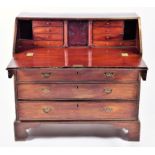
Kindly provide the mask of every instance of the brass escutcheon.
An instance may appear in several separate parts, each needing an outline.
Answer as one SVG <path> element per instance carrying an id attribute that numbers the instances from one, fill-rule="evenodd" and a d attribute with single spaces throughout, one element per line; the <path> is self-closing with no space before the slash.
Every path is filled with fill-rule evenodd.
<path id="1" fill-rule="evenodd" d="M 41 73 L 41 75 L 45 78 L 49 78 L 51 75 L 51 73 Z"/>

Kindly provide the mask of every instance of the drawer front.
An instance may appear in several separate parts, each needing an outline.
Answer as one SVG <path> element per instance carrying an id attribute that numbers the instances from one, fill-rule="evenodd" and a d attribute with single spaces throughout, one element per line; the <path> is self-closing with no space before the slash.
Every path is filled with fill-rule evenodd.
<path id="1" fill-rule="evenodd" d="M 106 20 L 102 21 L 97 21 L 93 22 L 93 26 L 96 27 L 124 27 L 124 22 L 120 20 Z"/>
<path id="2" fill-rule="evenodd" d="M 93 37 L 94 40 L 102 41 L 105 40 L 122 40 L 123 38 L 123 34 L 104 34 L 100 33 L 102 34 L 95 34 Z"/>
<path id="3" fill-rule="evenodd" d="M 59 34 L 43 34 L 37 33 L 39 34 L 34 34 L 33 36 L 35 41 L 36 40 L 49 40 L 62 41 L 63 39 L 63 35 Z"/>
<path id="4" fill-rule="evenodd" d="M 63 46 L 63 41 L 34 41 L 34 46 L 39 47 L 56 47 Z"/>
<path id="5" fill-rule="evenodd" d="M 19 120 L 135 120 L 137 119 L 138 111 L 138 104 L 135 102 L 130 102 L 126 101 L 122 102 L 80 102 L 74 101 L 76 102 L 72 102 L 66 101 L 68 102 L 19 102 L 17 105 L 17 109 Z"/>
<path id="6" fill-rule="evenodd" d="M 56 21 L 46 20 L 40 21 L 42 20 L 35 20 L 33 21 L 32 22 L 32 26 L 35 27 L 45 26 L 49 26 L 62 27 L 63 25 L 63 21 Z"/>
<path id="7" fill-rule="evenodd" d="M 36 27 L 34 28 L 33 29 L 33 34 L 38 33 L 50 33 L 63 34 L 63 27 Z"/>
<path id="8" fill-rule="evenodd" d="M 93 35 L 102 34 L 123 34 L 124 32 L 124 31 L 123 27 L 113 27 L 115 28 L 111 27 L 113 28 L 101 27 L 95 27 L 93 30 Z"/>
<path id="9" fill-rule="evenodd" d="M 22 99 L 24 100 L 28 99 L 37 100 L 51 100 L 51 99 L 55 100 L 70 99 L 75 99 L 79 100 L 86 99 L 125 99 L 134 100 L 138 99 L 139 91 L 139 85 L 137 84 L 18 84 L 17 88 L 18 90 L 18 99 Z"/>
<path id="10" fill-rule="evenodd" d="M 17 79 L 19 82 L 26 81 L 30 82 L 35 81 L 43 81 L 47 82 L 54 81 L 95 81 L 114 82 L 112 81 L 119 82 L 131 82 L 138 81 L 139 79 L 139 71 L 137 70 L 122 70 L 104 69 L 22 69 L 17 71 Z"/>
<path id="11" fill-rule="evenodd" d="M 104 41 L 94 40 L 93 43 L 94 46 L 136 46 L 136 41 Z"/>

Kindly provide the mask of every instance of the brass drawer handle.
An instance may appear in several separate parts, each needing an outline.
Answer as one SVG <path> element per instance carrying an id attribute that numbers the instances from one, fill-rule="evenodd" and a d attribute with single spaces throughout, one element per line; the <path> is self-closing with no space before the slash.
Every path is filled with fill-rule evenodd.
<path id="1" fill-rule="evenodd" d="M 108 113 L 112 112 L 113 109 L 110 107 L 104 107 L 103 110 L 104 112 Z"/>
<path id="2" fill-rule="evenodd" d="M 112 72 L 106 72 L 105 71 L 104 76 L 109 77 L 113 77 L 114 75 L 114 73 Z"/>
<path id="3" fill-rule="evenodd" d="M 47 88 L 41 88 L 41 91 L 46 94 L 47 93 L 49 93 L 51 91 Z"/>
<path id="4" fill-rule="evenodd" d="M 49 78 L 51 75 L 51 73 L 41 73 L 41 75 L 45 78 Z"/>
<path id="5" fill-rule="evenodd" d="M 42 111 L 45 113 L 48 113 L 53 109 L 49 107 L 45 107 L 41 109 L 43 110 Z"/>
<path id="6" fill-rule="evenodd" d="M 104 91 L 104 93 L 108 94 L 112 93 L 112 89 L 110 88 L 105 88 Z"/>

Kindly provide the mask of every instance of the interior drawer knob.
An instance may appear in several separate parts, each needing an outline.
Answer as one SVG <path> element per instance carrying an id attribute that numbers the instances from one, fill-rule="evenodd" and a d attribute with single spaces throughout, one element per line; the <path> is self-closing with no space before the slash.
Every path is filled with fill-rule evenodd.
<path id="1" fill-rule="evenodd" d="M 106 25 L 110 25 L 110 22 L 106 22 Z"/>
<path id="2" fill-rule="evenodd" d="M 114 73 L 112 72 L 106 72 L 103 74 L 107 77 L 113 77 L 114 75 Z"/>
<path id="3" fill-rule="evenodd" d="M 41 73 L 41 75 L 45 78 L 49 78 L 51 75 L 51 73 Z"/>
<path id="4" fill-rule="evenodd" d="M 104 93 L 108 94 L 112 93 L 112 89 L 110 88 L 105 88 L 104 91 Z"/>
<path id="5" fill-rule="evenodd" d="M 50 25 L 50 22 L 46 22 L 47 25 Z"/>
<path id="6" fill-rule="evenodd" d="M 53 109 L 49 107 L 45 107 L 41 109 L 43 110 L 42 111 L 45 113 L 48 113 Z"/>
<path id="7" fill-rule="evenodd" d="M 109 36 L 104 37 L 107 39 L 108 39 L 112 38 Z"/>

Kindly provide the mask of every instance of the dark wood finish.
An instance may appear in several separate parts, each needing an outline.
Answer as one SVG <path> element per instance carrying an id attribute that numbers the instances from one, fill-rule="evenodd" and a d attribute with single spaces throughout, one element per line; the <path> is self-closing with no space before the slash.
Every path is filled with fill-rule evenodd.
<path id="1" fill-rule="evenodd" d="M 89 21 L 88 32 L 88 46 L 91 47 L 92 47 L 92 39 L 93 35 L 92 34 L 92 20 Z"/>
<path id="2" fill-rule="evenodd" d="M 94 21 L 93 26 L 96 27 L 123 27 L 124 25 L 124 21 L 120 20 L 105 20 L 101 21 Z"/>
<path id="3" fill-rule="evenodd" d="M 104 41 L 115 41 L 113 40 L 120 41 L 118 40 L 122 41 L 123 40 L 124 32 L 124 21 L 114 21 L 110 20 L 112 21 L 104 20 L 106 21 L 97 21 L 93 23 L 93 42 L 95 46 L 99 46 L 102 45 L 102 46 L 104 45 Z M 100 41 L 100 45 L 97 44 L 96 41 Z"/>
<path id="4" fill-rule="evenodd" d="M 68 45 L 71 46 L 87 46 L 88 44 L 88 21 L 78 21 L 72 20 L 74 21 L 69 21 L 68 24 Z"/>
<path id="5" fill-rule="evenodd" d="M 142 59 L 141 55 L 139 55 L 137 49 L 133 48 L 120 48 L 116 49 L 110 48 L 94 48 L 90 49 L 86 48 L 66 48 L 68 49 L 60 48 L 41 48 L 39 49 L 34 49 L 15 54 L 8 68 L 13 68 L 40 67 L 56 67 L 60 68 L 65 67 L 71 67 L 75 68 L 76 66 L 79 67 L 95 67 L 106 68 L 110 67 L 114 68 L 121 67 L 119 68 L 143 69 L 147 69 L 146 65 L 145 64 Z M 47 45 L 48 47 L 48 41 L 37 41 L 41 44 L 38 44 L 44 46 Z M 29 57 L 28 58 L 27 53 L 33 53 L 33 56 Z M 128 53 L 128 56 L 122 56 L 122 53 Z M 66 61 L 68 61 L 68 65 L 67 66 L 65 65 Z M 55 42 L 61 43 L 62 42 L 58 41 Z M 89 56 L 90 53 L 90 58 Z"/>
<path id="6" fill-rule="evenodd" d="M 120 137 L 123 139 L 131 141 L 139 141 L 140 137 L 140 122 L 138 121 L 74 121 L 70 122 L 64 121 L 63 122 L 59 121 L 60 122 L 52 121 L 48 122 L 44 121 L 30 122 L 24 122 L 16 121 L 14 125 L 15 125 L 15 140 L 25 140 L 30 136 L 34 137 L 41 136 L 49 137 L 50 136 L 85 136 L 114 137 Z"/>
<path id="7" fill-rule="evenodd" d="M 111 28 L 107 27 L 109 28 L 105 27 L 97 27 L 93 28 L 93 37 L 94 35 L 105 34 L 123 34 L 124 32 L 124 31 L 123 27 L 109 27 Z"/>
<path id="8" fill-rule="evenodd" d="M 123 40 L 123 35 L 124 29 L 121 27 L 112 28 L 100 27 L 96 27 L 98 28 L 93 28 L 93 41 L 97 41 L 112 40 L 117 40 L 117 41 L 119 40 Z"/>
<path id="9" fill-rule="evenodd" d="M 45 26 L 49 27 L 47 26 L 61 27 L 63 26 L 63 21 L 51 20 L 41 20 L 43 21 L 39 20 L 33 20 L 32 25 L 34 27 L 40 27 Z"/>
<path id="10" fill-rule="evenodd" d="M 57 41 L 61 40 L 62 42 L 63 38 L 63 35 L 59 34 L 51 34 L 53 35 L 45 34 L 41 34 L 37 33 L 39 34 L 34 34 L 34 40 L 52 40 L 56 41 L 59 40 Z"/>
<path id="11" fill-rule="evenodd" d="M 146 81 L 147 67 L 142 58 L 142 52 L 140 18 L 132 14 L 102 15 L 102 19 L 100 15 L 87 15 L 76 17 L 64 15 L 59 16 L 46 14 L 32 16 L 32 14 L 27 15 L 23 14 L 16 18 L 13 57 L 7 69 L 9 78 L 15 75 L 15 97 L 16 107 L 15 140 L 24 140 L 28 138 L 41 135 L 50 136 L 50 133 L 55 136 L 72 135 L 77 135 L 112 136 L 117 136 L 127 140 L 138 141 L 140 134 L 140 123 L 138 120 L 140 85 L 140 77 Z"/>
<path id="12" fill-rule="evenodd" d="M 59 46 L 63 46 L 63 42 L 64 36 L 63 31 L 64 33 L 63 21 L 52 21 L 48 20 L 46 21 L 32 21 L 33 31 L 33 39 L 38 41 L 33 42 L 33 46 L 38 47 L 48 47 L 52 46 L 55 47 Z"/>
<path id="13" fill-rule="evenodd" d="M 94 46 L 98 47 L 96 46 L 101 47 L 105 47 L 103 46 L 108 47 L 106 46 L 112 47 L 116 46 L 121 47 L 123 46 L 131 48 L 129 47 L 135 47 L 136 45 L 136 41 L 115 41 L 117 40 L 111 41 L 98 41 L 94 40 L 93 42 Z"/>
<path id="14" fill-rule="evenodd" d="M 68 23 L 66 19 L 64 22 L 64 47 L 68 47 Z"/>
<path id="15" fill-rule="evenodd" d="M 56 47 L 63 46 L 63 41 L 59 41 L 55 40 L 53 41 L 36 41 L 34 42 L 34 46 L 39 47 Z"/>
<path id="16" fill-rule="evenodd" d="M 80 68 L 72 69 L 68 68 L 64 69 L 56 69 L 43 68 L 39 69 L 26 69 L 18 70 L 17 73 L 17 80 L 20 82 L 66 82 L 64 81 L 72 82 L 70 81 L 76 82 L 80 82 L 78 81 L 85 82 L 89 81 L 92 82 L 122 82 L 126 83 L 133 82 L 137 82 L 139 79 L 139 72 L 138 70 L 122 69 L 116 69 L 118 70 L 112 69 L 101 69 L 95 70 L 97 69 L 91 69 L 87 68 L 87 69 Z"/>
<path id="17" fill-rule="evenodd" d="M 65 100 L 73 99 L 77 99 L 75 100 L 81 99 L 79 100 L 85 99 L 89 99 L 87 100 L 94 99 L 121 99 L 134 100 L 138 99 L 139 92 L 138 91 L 138 84 L 19 84 L 17 89 L 18 91 L 18 99 L 22 99 L 27 100 L 27 99 L 36 100 L 43 100 L 62 99 L 60 100 L 67 99 Z"/>
<path id="18" fill-rule="evenodd" d="M 34 29 L 33 27 L 33 31 L 34 35 L 36 33 L 42 33 L 55 34 L 63 34 L 63 27 L 35 27 Z"/>
<path id="19" fill-rule="evenodd" d="M 123 34 L 103 34 L 101 33 L 97 35 L 95 34 L 93 38 L 94 38 L 95 41 L 110 40 L 122 40 L 123 38 Z"/>
<path id="20" fill-rule="evenodd" d="M 18 42 L 16 46 L 15 45 L 16 48 L 17 53 L 18 51 L 29 50 L 33 48 L 34 46 L 34 42 L 31 40 L 19 39 L 21 40 L 16 41 Z"/>
<path id="21" fill-rule="evenodd" d="M 126 102 L 89 102 L 91 101 L 83 102 L 68 102 L 64 101 L 66 102 L 18 102 L 17 105 L 18 119 L 22 121 L 27 120 L 136 120 L 138 116 L 138 107 L 137 103 L 128 101 Z"/>

